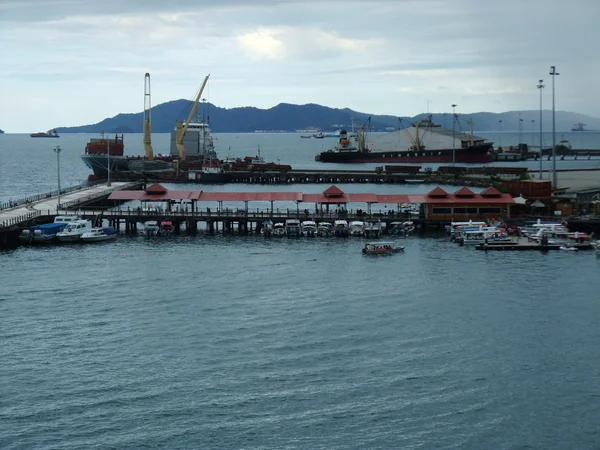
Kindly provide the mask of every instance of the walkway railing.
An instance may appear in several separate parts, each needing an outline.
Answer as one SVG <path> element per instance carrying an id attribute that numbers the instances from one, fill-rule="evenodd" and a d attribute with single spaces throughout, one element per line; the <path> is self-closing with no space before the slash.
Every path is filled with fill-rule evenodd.
<path id="1" fill-rule="evenodd" d="M 41 211 L 33 211 L 26 214 L 8 219 L 1 221 L 0 222 L 0 228 L 4 228 L 9 227 L 9 226 L 18 224 L 25 221 L 41 215 Z"/>
<path id="2" fill-rule="evenodd" d="M 6 202 L 0 202 L 0 210 L 4 210 L 23 205 L 33 203 L 37 201 L 58 196 L 59 192 L 58 190 L 53 190 L 48 192 L 43 193 L 24 197 L 14 200 L 10 200 Z M 64 195 L 72 192 L 78 190 L 104 183 L 106 181 L 96 181 L 94 182 L 84 182 L 78 185 L 66 187 L 60 189 L 60 194 Z"/>

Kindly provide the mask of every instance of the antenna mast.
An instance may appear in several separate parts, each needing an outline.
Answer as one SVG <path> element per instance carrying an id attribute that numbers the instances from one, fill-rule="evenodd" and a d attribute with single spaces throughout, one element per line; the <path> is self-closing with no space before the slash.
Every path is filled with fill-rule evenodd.
<path id="1" fill-rule="evenodd" d="M 153 150 L 151 144 L 151 97 L 150 78 L 150 74 L 146 72 L 144 82 L 144 107 L 143 130 L 143 142 L 146 155 L 148 160 L 153 160 Z"/>

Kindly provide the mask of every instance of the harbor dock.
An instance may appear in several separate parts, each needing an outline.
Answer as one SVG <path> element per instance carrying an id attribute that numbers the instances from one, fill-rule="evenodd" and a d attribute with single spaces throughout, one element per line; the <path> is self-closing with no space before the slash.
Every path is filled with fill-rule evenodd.
<path id="1" fill-rule="evenodd" d="M 501 242 L 482 243 L 475 246 L 475 249 L 486 251 L 541 251 L 560 250 L 561 246 L 560 244 L 548 244 L 544 245 L 530 240 L 524 237 L 516 237 L 510 242 Z M 583 242 L 581 243 L 575 243 L 569 244 L 569 248 L 574 248 L 578 250 L 593 250 L 593 246 L 588 242 Z"/>

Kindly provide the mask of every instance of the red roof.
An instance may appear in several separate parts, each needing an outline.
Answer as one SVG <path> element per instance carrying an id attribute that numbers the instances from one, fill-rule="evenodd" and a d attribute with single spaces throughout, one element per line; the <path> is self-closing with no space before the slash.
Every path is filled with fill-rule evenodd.
<path id="1" fill-rule="evenodd" d="M 463 187 L 454 193 L 453 195 L 457 197 L 474 197 L 475 195 L 475 193 L 465 186 L 466 187 Z"/>
<path id="2" fill-rule="evenodd" d="M 448 197 L 449 194 L 441 188 L 439 186 L 434 189 L 426 194 L 429 197 Z"/>
<path id="3" fill-rule="evenodd" d="M 402 204 L 405 203 L 418 203 L 422 202 L 424 196 L 420 195 L 418 197 L 418 199 L 412 201 L 411 198 L 416 196 L 411 195 L 397 194 L 384 194 L 382 195 L 377 195 L 378 203 Z"/>
<path id="4" fill-rule="evenodd" d="M 145 189 L 145 192 L 149 194 L 163 194 L 167 192 L 167 189 L 161 185 L 157 183 L 155 183 Z"/>
<path id="5" fill-rule="evenodd" d="M 485 197 L 490 196 L 501 196 L 502 194 L 499 190 L 492 186 L 489 187 L 479 194 Z"/>
<path id="6" fill-rule="evenodd" d="M 199 193 L 195 191 L 167 191 L 161 194 L 149 194 L 144 191 L 123 190 L 121 191 L 113 191 L 108 198 L 110 200 L 124 201 L 129 200 L 154 201 L 182 200 L 191 199 L 196 199 Z"/>
<path id="7" fill-rule="evenodd" d="M 347 197 L 349 197 L 349 202 L 353 202 L 374 203 L 378 203 L 378 195 L 376 194 L 361 193 L 357 194 L 347 194 Z"/>
<path id="8" fill-rule="evenodd" d="M 322 194 L 302 194 L 302 201 L 308 203 L 322 203 L 339 204 L 348 202 L 347 196 L 343 194 L 340 196 L 333 197 Z"/>
<path id="9" fill-rule="evenodd" d="M 344 195 L 343 191 L 338 188 L 337 186 L 333 185 L 323 191 L 323 195 L 330 197 L 333 196 L 342 196 Z"/>

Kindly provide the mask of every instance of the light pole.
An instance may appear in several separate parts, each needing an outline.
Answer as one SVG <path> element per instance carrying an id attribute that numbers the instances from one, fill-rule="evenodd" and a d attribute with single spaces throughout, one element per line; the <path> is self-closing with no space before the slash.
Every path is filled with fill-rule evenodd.
<path id="1" fill-rule="evenodd" d="M 110 140 L 107 140 L 107 182 L 106 186 L 109 187 L 111 186 L 111 172 L 110 153 Z M 115 136 L 115 144 L 117 138 Z"/>
<path id="2" fill-rule="evenodd" d="M 456 122 L 455 107 L 457 106 L 456 104 L 452 104 L 453 112 L 453 143 L 452 141 L 453 151 L 452 155 L 453 157 L 453 167 L 456 163 L 455 144 L 455 126 Z"/>
<path id="3" fill-rule="evenodd" d="M 535 130 L 534 126 L 535 120 L 533 119 L 531 120 L 532 128 L 532 147 L 536 146 L 535 145 Z"/>
<path id="4" fill-rule="evenodd" d="M 551 66 L 549 74 L 552 76 L 552 132 L 553 136 L 552 139 L 552 156 L 553 162 L 552 166 L 553 178 L 553 188 L 556 189 L 557 187 L 556 160 L 556 143 L 555 111 L 555 76 L 560 74 L 556 70 L 555 66 Z"/>
<path id="5" fill-rule="evenodd" d="M 502 126 L 503 120 L 499 120 L 499 129 L 500 133 L 499 138 L 499 148 L 502 148 Z"/>
<path id="6" fill-rule="evenodd" d="M 60 193 L 61 189 L 60 184 L 60 155 L 61 149 L 59 145 L 57 145 L 55 149 L 54 147 L 54 152 L 56 153 L 57 159 L 57 168 L 58 188 L 58 193 L 57 210 L 57 214 L 60 207 Z"/>
<path id="7" fill-rule="evenodd" d="M 521 118 L 521 114 L 519 111 L 518 116 L 519 116 L 518 129 L 518 142 L 518 147 L 519 151 L 521 150 L 522 136 L 522 127 L 523 119 Z"/>
<path id="8" fill-rule="evenodd" d="M 542 159 L 543 153 L 543 146 L 542 123 L 542 92 L 544 87 L 543 80 L 540 79 L 538 84 L 537 87 L 539 89 L 540 93 L 540 115 L 539 122 L 540 144 L 539 156 L 540 162 L 540 170 L 539 175 L 541 181 L 542 178 L 542 171 L 543 157 Z"/>

